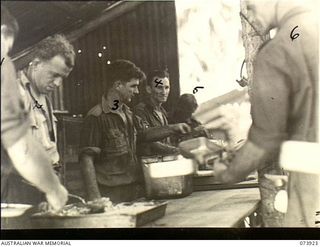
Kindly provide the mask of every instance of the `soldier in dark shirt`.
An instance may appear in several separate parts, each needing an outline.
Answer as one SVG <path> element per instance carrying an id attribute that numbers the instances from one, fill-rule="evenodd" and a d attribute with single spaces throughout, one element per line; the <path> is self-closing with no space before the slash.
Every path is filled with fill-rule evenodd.
<path id="1" fill-rule="evenodd" d="M 126 103 L 130 102 L 134 95 L 139 93 L 138 88 L 139 83 L 144 77 L 144 73 L 131 62 L 124 60 L 118 60 L 111 64 L 110 75 L 110 88 L 107 89 L 100 103 L 90 110 L 85 120 L 81 138 L 81 143 L 80 160 L 85 181 L 88 199 L 93 200 L 102 196 L 109 197 L 111 201 L 116 203 L 126 201 L 131 201 L 144 195 L 144 190 L 141 168 L 136 155 L 136 148 L 137 142 L 146 141 L 155 141 L 176 133 L 191 131 L 186 124 L 168 125 L 163 127 L 149 128 L 148 124 L 138 117 L 133 117 L 132 113 Z"/>
<path id="2" fill-rule="evenodd" d="M 168 125 L 168 115 L 166 111 L 161 105 L 166 102 L 170 91 L 170 87 L 169 74 L 167 71 L 159 70 L 153 70 L 148 76 L 146 82 L 146 88 L 147 95 L 145 99 L 136 106 L 134 108 L 134 114 L 140 117 L 147 123 L 149 127 L 166 126 Z M 163 155 L 170 155 L 179 153 L 178 148 L 174 147 L 169 137 L 156 142 L 146 143 L 141 143 L 138 148 L 138 154 L 142 156 Z"/>

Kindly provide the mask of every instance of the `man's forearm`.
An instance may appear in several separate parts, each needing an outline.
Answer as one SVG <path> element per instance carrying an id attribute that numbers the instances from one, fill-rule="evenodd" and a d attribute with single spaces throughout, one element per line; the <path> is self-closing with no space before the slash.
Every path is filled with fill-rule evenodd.
<path id="1" fill-rule="evenodd" d="M 179 151 L 180 150 L 176 147 L 166 144 L 159 142 L 152 142 L 147 144 L 150 145 L 152 151 L 158 154 L 163 155 L 168 155 L 177 154 Z"/>
<path id="2" fill-rule="evenodd" d="M 82 154 L 80 158 L 80 160 L 81 168 L 85 184 L 88 200 L 93 200 L 101 197 L 101 195 L 98 186 L 96 176 L 96 174 L 93 161 L 94 160 L 92 156 L 86 154 Z"/>
<path id="3" fill-rule="evenodd" d="M 219 180 L 224 183 L 234 183 L 242 181 L 253 171 L 257 169 L 262 164 L 264 164 L 267 158 L 267 152 L 253 143 L 249 141 L 237 152 L 235 157 L 231 163 L 225 171 L 219 175 Z"/>
<path id="4" fill-rule="evenodd" d="M 138 142 L 153 142 L 161 140 L 175 133 L 175 131 L 170 127 L 172 126 L 169 125 L 165 126 L 161 126 L 149 128 L 145 129 L 138 134 Z"/>
<path id="5" fill-rule="evenodd" d="M 40 190 L 45 193 L 49 193 L 57 189 L 60 184 L 58 177 L 55 174 L 51 164 L 51 161 L 46 152 L 38 142 L 36 142 L 32 136 L 30 131 L 25 135 L 21 138 L 14 144 L 7 149 L 8 155 L 12 161 L 13 165 L 23 178 L 24 178 L 34 185 Z"/>

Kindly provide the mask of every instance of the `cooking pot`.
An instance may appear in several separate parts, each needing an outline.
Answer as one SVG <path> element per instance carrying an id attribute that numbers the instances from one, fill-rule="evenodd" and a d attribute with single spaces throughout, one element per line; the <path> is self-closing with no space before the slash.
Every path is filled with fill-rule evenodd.
<path id="1" fill-rule="evenodd" d="M 145 157 L 141 159 L 142 163 L 146 189 L 146 194 L 147 198 L 157 199 L 172 198 L 185 197 L 193 192 L 193 175 L 195 171 L 195 164 L 193 160 L 183 158 L 180 154 L 179 156 L 149 157 Z"/>

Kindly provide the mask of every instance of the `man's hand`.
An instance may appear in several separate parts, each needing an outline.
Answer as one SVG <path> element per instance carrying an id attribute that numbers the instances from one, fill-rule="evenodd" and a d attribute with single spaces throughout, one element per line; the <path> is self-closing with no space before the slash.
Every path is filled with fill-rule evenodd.
<path id="1" fill-rule="evenodd" d="M 213 169 L 214 171 L 214 175 L 216 179 L 220 182 L 224 183 L 228 183 L 229 181 L 228 182 L 229 177 L 227 173 L 228 166 L 220 161 L 219 162 L 215 162 Z"/>
<path id="2" fill-rule="evenodd" d="M 191 132 L 191 128 L 188 124 L 184 123 L 177 123 L 179 124 L 175 124 L 169 125 L 171 129 L 175 132 L 179 133 L 180 134 L 185 134 Z"/>
<path id="3" fill-rule="evenodd" d="M 88 189 L 87 195 L 88 201 L 91 201 L 100 200 L 102 197 L 99 191 L 97 191 L 94 189 L 90 190 L 88 187 L 87 191 Z"/>
<path id="4" fill-rule="evenodd" d="M 207 113 L 208 115 L 202 122 L 204 127 L 210 130 L 223 130 L 227 135 L 230 144 L 236 144 L 239 140 L 246 139 L 249 129 L 251 125 L 250 104 L 246 103 L 239 104 L 229 104 L 223 105 L 214 110 Z"/>
<path id="5" fill-rule="evenodd" d="M 55 210 L 59 210 L 60 209 L 67 203 L 68 199 L 68 193 L 64 186 L 60 185 L 59 185 L 57 189 L 52 191 L 48 193 L 46 193 L 46 198 L 51 207 Z"/>

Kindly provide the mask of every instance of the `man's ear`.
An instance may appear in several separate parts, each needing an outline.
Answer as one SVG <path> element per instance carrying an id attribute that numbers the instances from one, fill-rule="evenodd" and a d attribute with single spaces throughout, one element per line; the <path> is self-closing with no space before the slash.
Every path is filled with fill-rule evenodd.
<path id="1" fill-rule="evenodd" d="M 117 81 L 115 81 L 113 85 L 113 86 L 115 89 L 119 89 L 122 85 L 121 81 L 119 80 Z"/>
<path id="2" fill-rule="evenodd" d="M 31 66 L 35 69 L 37 68 L 37 67 L 41 62 L 42 61 L 38 58 L 34 58 L 29 64 Z"/>

